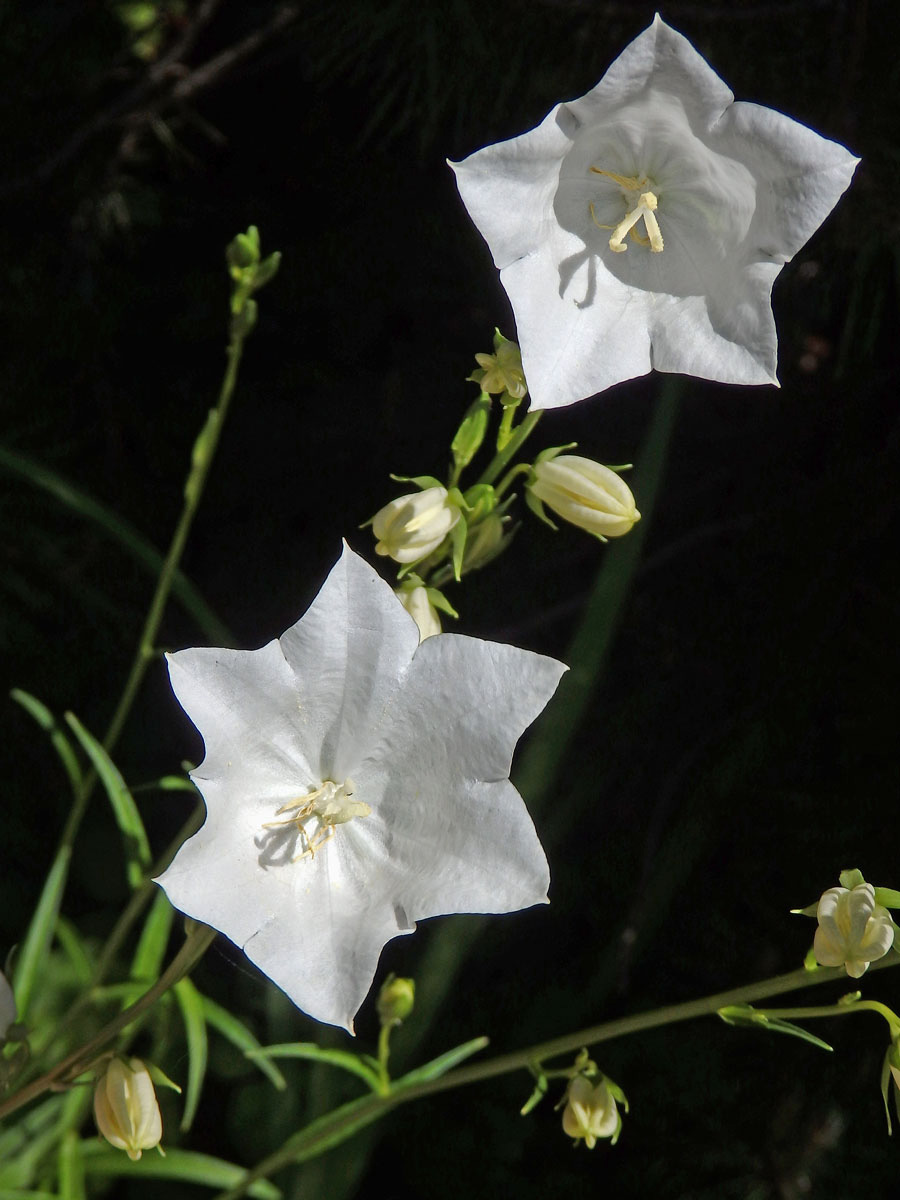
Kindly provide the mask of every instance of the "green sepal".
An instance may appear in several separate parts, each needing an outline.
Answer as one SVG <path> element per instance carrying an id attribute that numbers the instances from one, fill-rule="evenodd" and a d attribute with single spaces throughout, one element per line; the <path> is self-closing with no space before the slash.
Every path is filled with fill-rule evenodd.
<path id="1" fill-rule="evenodd" d="M 839 878 L 841 886 L 850 890 L 858 886 L 865 884 L 866 882 L 861 872 L 857 869 L 848 869 L 841 872 Z"/>
<path id="2" fill-rule="evenodd" d="M 461 571 L 468 527 L 464 520 L 458 520 L 449 533 L 451 548 L 451 559 L 455 578 L 457 582 L 461 579 Z"/>
<path id="3" fill-rule="evenodd" d="M 814 903 L 803 908 L 800 908 L 789 910 L 792 915 L 803 915 L 809 917 L 815 918 L 817 915 L 819 901 L 815 901 Z"/>
<path id="4" fill-rule="evenodd" d="M 578 443 L 574 442 L 555 447 L 551 447 L 539 452 L 534 461 L 534 465 L 543 462 L 551 461 L 564 452 L 572 449 L 577 448 Z"/>
<path id="5" fill-rule="evenodd" d="M 475 520 L 481 520 L 492 512 L 496 506 L 496 496 L 495 489 L 489 484 L 475 484 L 460 495 L 468 516 Z"/>
<path id="6" fill-rule="evenodd" d="M 180 1095 L 183 1089 L 169 1077 L 156 1065 L 145 1061 L 145 1065 L 152 1080 L 157 1087 L 164 1087 L 173 1090 Z"/>
<path id="7" fill-rule="evenodd" d="M 481 447 L 487 430 L 491 406 L 491 397 L 482 391 L 479 396 L 469 407 L 451 443 L 451 449 L 457 474 L 467 467 Z"/>
<path id="8" fill-rule="evenodd" d="M 814 947 L 811 947 L 807 952 L 804 958 L 803 965 L 803 969 L 809 972 L 813 972 L 820 969 L 820 965 L 816 959 Z"/>
<path id="9" fill-rule="evenodd" d="M 890 1057 L 892 1047 L 889 1047 L 884 1059 L 881 1074 L 880 1085 L 887 1125 L 888 1136 L 892 1136 L 892 1123 L 890 1109 L 889 1094 L 893 1080 L 890 1068 Z M 895 1105 L 897 1105 L 898 1117 L 900 1119 L 900 1103 L 895 1085 L 894 1091 Z"/>
<path id="10" fill-rule="evenodd" d="M 729 1025 L 740 1027 L 755 1027 L 794 1037 L 825 1050 L 831 1052 L 833 1047 L 803 1028 L 785 1020 L 771 1016 L 748 1005 L 736 1005 L 720 1008 L 716 1014 Z"/>
<path id="11" fill-rule="evenodd" d="M 414 476 L 404 476 L 391 473 L 390 478 L 396 482 L 413 483 L 421 490 L 425 490 L 432 487 L 443 487 L 444 485 L 437 478 L 428 475 Z"/>
<path id="12" fill-rule="evenodd" d="M 425 588 L 429 601 L 435 609 L 442 612 L 455 619 L 459 619 L 459 615 L 457 611 L 438 588 L 430 587 Z"/>
<path id="13" fill-rule="evenodd" d="M 888 888 L 876 887 L 874 895 L 876 904 L 889 909 L 900 909 L 900 891 Z"/>
<path id="14" fill-rule="evenodd" d="M 545 1096 L 549 1087 L 547 1076 L 541 1071 L 535 1068 L 531 1068 L 536 1080 L 535 1086 L 530 1096 L 520 1110 L 520 1115 L 524 1116 L 530 1114 Z"/>
<path id="15" fill-rule="evenodd" d="M 254 273 L 252 286 L 255 292 L 270 282 L 280 268 L 282 255 L 280 251 L 275 251 L 260 262 Z"/>
<path id="16" fill-rule="evenodd" d="M 534 496 L 529 487 L 526 485 L 524 496 L 526 504 L 533 514 L 540 520 L 555 531 L 558 531 L 558 527 L 546 514 L 543 504 L 538 498 Z"/>

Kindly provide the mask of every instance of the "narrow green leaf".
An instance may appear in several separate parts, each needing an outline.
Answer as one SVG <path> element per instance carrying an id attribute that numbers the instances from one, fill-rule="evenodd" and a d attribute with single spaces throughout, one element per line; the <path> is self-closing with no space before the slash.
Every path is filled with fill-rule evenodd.
<path id="1" fill-rule="evenodd" d="M 896 909 L 900 908 L 900 891 L 888 888 L 875 887 L 875 903 L 887 908 Z"/>
<path id="2" fill-rule="evenodd" d="M 142 883 L 151 862 L 150 847 L 143 824 L 132 796 L 121 774 L 100 743 L 91 735 L 72 712 L 65 713 L 65 719 L 90 759 L 106 791 L 125 844 L 127 877 L 130 885 L 135 888 Z"/>
<path id="3" fill-rule="evenodd" d="M 180 1128 L 184 1131 L 190 1128 L 197 1109 L 207 1066 L 208 1054 L 208 1040 L 202 998 L 190 979 L 184 978 L 175 985 L 174 991 L 180 1008 L 185 1029 L 189 1059 L 185 1106 Z"/>
<path id="4" fill-rule="evenodd" d="M 263 1055 L 257 1055 L 253 1052 L 262 1050 L 261 1044 L 245 1025 L 229 1011 L 202 994 L 200 998 L 206 1022 L 234 1046 L 253 1059 L 255 1064 L 279 1090 L 284 1090 L 287 1085 L 283 1075 L 273 1063 Z"/>
<path id="5" fill-rule="evenodd" d="M 62 1095 L 54 1095 L 25 1113 L 17 1123 L 0 1131 L 0 1197 L 3 1193 L 3 1189 L 27 1184 L 27 1174 L 23 1177 L 20 1171 L 24 1150 L 49 1132 L 51 1138 L 55 1138 L 56 1126 L 63 1103 Z"/>
<path id="6" fill-rule="evenodd" d="M 42 1191 L 22 1190 L 17 1188 L 0 1188 L 0 1200 L 59 1200 L 58 1194 Z"/>
<path id="7" fill-rule="evenodd" d="M 138 1161 L 131 1161 L 120 1151 L 91 1139 L 86 1139 L 81 1142 L 84 1164 L 88 1178 L 109 1178 L 130 1177 L 150 1179 L 175 1180 L 221 1189 L 230 1188 L 239 1183 L 246 1173 L 244 1168 L 221 1159 L 201 1153 L 174 1148 L 166 1150 L 165 1157 L 153 1152 L 145 1152 Z M 276 1186 L 264 1179 L 253 1183 L 248 1189 L 249 1195 L 260 1200 L 279 1200 L 282 1194 Z"/>
<path id="8" fill-rule="evenodd" d="M 153 981 L 159 976 L 170 934 L 174 911 L 165 893 L 158 889 L 146 918 L 131 965 L 130 978 L 137 982 Z"/>
<path id="9" fill-rule="evenodd" d="M 456 1047 L 408 1073 L 394 1083 L 394 1090 L 439 1078 L 470 1057 L 486 1048 L 489 1043 L 489 1038 L 483 1036 L 471 1040 Z"/>
<path id="10" fill-rule="evenodd" d="M 84 1165 L 81 1148 L 82 1144 L 75 1130 L 70 1129 L 64 1135 L 60 1144 L 58 1158 L 59 1200 L 86 1200 Z"/>
<path id="11" fill-rule="evenodd" d="M 37 698 L 21 689 L 15 688 L 10 693 L 12 699 L 26 710 L 41 727 L 49 734 L 51 742 L 64 766 L 74 795 L 79 792 L 82 784 L 82 771 L 74 749 L 52 712 Z"/>
<path id="12" fill-rule="evenodd" d="M 819 1048 L 832 1052 L 833 1047 L 804 1028 L 783 1019 L 771 1016 L 748 1005 L 733 1005 L 719 1009 L 717 1015 L 729 1025 L 747 1028 L 751 1027 L 795 1037 Z"/>
<path id="13" fill-rule="evenodd" d="M 296 1058 L 320 1062 L 349 1072 L 364 1080 L 376 1092 L 381 1088 L 381 1081 L 377 1073 L 358 1056 L 350 1052 L 333 1049 L 322 1048 L 314 1043 L 289 1043 L 265 1047 L 257 1051 L 247 1052 L 247 1057 L 253 1060 L 260 1058 Z"/>
<path id="14" fill-rule="evenodd" d="M 60 847 L 44 884 L 38 904 L 16 959 L 13 984 L 19 1019 L 25 1020 L 39 972 L 44 965 L 55 932 L 59 910 L 67 879 L 72 852 L 72 846 L 67 844 Z"/>

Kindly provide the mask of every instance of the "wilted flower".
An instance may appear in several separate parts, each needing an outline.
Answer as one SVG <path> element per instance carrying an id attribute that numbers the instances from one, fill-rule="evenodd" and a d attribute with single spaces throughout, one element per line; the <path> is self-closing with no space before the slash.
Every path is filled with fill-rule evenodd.
<path id="1" fill-rule="evenodd" d="M 583 1075 L 577 1075 L 570 1082 L 566 1093 L 562 1124 L 565 1133 L 577 1141 L 583 1139 L 590 1150 L 599 1138 L 614 1137 L 620 1127 L 620 1121 L 615 1100 L 605 1079 L 595 1084 Z"/>
<path id="2" fill-rule="evenodd" d="M 14 1024 L 17 1018 L 17 1009 L 13 991 L 4 974 L 0 971 L 0 1043 L 5 1039 L 10 1027 Z"/>
<path id="3" fill-rule="evenodd" d="M 818 927 L 814 939 L 814 956 L 819 965 L 831 967 L 845 966 L 848 975 L 853 978 L 862 977 L 871 962 L 881 958 L 890 950 L 894 940 L 895 929 L 887 909 L 876 903 L 874 886 L 868 883 L 862 883 L 852 888 L 836 887 L 829 889 L 822 895 L 817 908 Z"/>
<path id="4" fill-rule="evenodd" d="M 312 1017 L 348 1028 L 371 983 L 382 947 L 390 938 L 413 931 L 417 920 L 444 913 L 509 911 L 545 901 L 549 876 L 545 857 L 521 798 L 508 780 L 513 745 L 546 704 L 565 668 L 559 662 L 520 649 L 448 633 L 419 643 L 418 632 L 389 588 L 363 560 L 346 548 L 310 608 L 294 627 L 259 650 L 189 649 L 168 656 L 172 688 L 205 739 L 206 757 L 191 775 L 206 800 L 207 819 L 159 880 L 175 907 L 225 933 Z"/>
<path id="5" fill-rule="evenodd" d="M 486 147 L 454 166 L 462 199 L 490 248 L 513 306 L 529 389 L 536 409 L 564 406 L 654 368 L 739 384 L 775 383 L 777 341 L 769 298 L 775 277 L 824 220 L 849 184 L 857 161 L 846 149 L 779 113 L 752 103 L 739 102 L 690 43 L 657 16 L 651 26 L 626 48 L 595 88 L 579 99 L 558 105 L 537 128 L 509 141 Z"/>
<path id="6" fill-rule="evenodd" d="M 141 1060 L 132 1057 L 127 1063 L 114 1057 L 96 1085 L 94 1095 L 94 1109 L 96 1124 L 101 1134 L 115 1147 L 126 1151 L 131 1160 L 141 1159 L 142 1151 L 158 1146 L 162 1136 L 162 1123 L 153 1083 L 148 1070 Z"/>
<path id="7" fill-rule="evenodd" d="M 632 492 L 622 478 L 611 469 L 586 458 L 573 455 L 559 455 L 534 463 L 534 479 L 527 485 L 531 496 L 549 507 L 562 518 L 602 538 L 618 537 L 628 533 L 640 517 Z"/>
<path id="8" fill-rule="evenodd" d="M 436 549 L 460 518 L 460 508 L 450 500 L 446 487 L 434 486 L 393 500 L 378 512 L 372 521 L 373 531 L 378 540 L 375 549 L 379 555 L 388 556 L 401 563 L 414 563 Z"/>
<path id="9" fill-rule="evenodd" d="M 441 633 L 442 629 L 439 614 L 429 598 L 427 588 L 418 584 L 416 587 L 396 589 L 395 594 L 404 608 L 414 620 L 419 630 L 420 642 L 429 637 Z"/>

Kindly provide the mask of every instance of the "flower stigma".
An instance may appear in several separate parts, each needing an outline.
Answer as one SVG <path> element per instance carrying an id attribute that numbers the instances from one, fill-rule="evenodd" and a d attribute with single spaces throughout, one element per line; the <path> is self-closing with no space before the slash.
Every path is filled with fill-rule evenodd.
<path id="1" fill-rule="evenodd" d="M 354 792 L 354 782 L 348 777 L 342 784 L 327 779 L 317 789 L 287 803 L 277 810 L 276 816 L 291 812 L 291 816 L 285 819 L 263 823 L 263 828 L 268 829 L 292 825 L 297 829 L 303 850 L 290 861 L 295 862 L 307 856 L 314 858 L 317 851 L 333 837 L 338 825 L 344 824 L 357 817 L 365 817 L 371 814 L 371 807 L 364 802 L 352 799 Z M 316 825 L 311 834 L 306 827 L 307 821 L 315 821 Z"/>
<path id="2" fill-rule="evenodd" d="M 614 227 L 600 224 L 596 219 L 593 201 L 589 206 L 592 219 L 599 228 L 613 230 L 609 240 L 610 249 L 618 254 L 628 249 L 624 242 L 625 236 L 629 234 L 634 241 L 656 253 L 661 253 L 665 247 L 655 212 L 658 206 L 658 196 L 649 189 L 650 181 L 647 177 L 640 178 L 624 176 L 592 166 L 590 172 L 608 177 L 626 191 L 626 204 L 630 204 L 634 195 L 638 195 L 638 203 L 628 211 L 620 223 Z M 640 234 L 636 227 L 643 218 L 647 236 Z"/>

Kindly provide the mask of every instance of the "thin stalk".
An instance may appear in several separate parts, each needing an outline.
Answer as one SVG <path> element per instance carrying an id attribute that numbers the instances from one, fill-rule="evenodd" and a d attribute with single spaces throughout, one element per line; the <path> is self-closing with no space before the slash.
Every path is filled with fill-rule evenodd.
<path id="1" fill-rule="evenodd" d="M 405 1085 L 402 1078 L 396 1081 L 389 1096 L 368 1096 L 348 1103 L 311 1123 L 246 1174 L 240 1183 L 216 1196 L 214 1200 L 239 1200 L 253 1183 L 293 1163 L 308 1160 L 343 1141 L 402 1104 L 531 1067 L 548 1059 L 576 1053 L 582 1049 L 648 1030 L 716 1014 L 722 1008 L 757 1001 L 796 990 L 847 978 L 842 968 L 820 968 L 812 972 L 802 968 L 763 981 L 662 1008 L 615 1019 L 480 1063 L 456 1069 L 439 1078 Z M 864 1004 L 873 1009 L 878 1003 L 861 1001 L 854 1005 L 831 1005 L 826 1013 L 822 1008 L 786 1010 L 778 1016 L 840 1015 Z M 889 961 L 871 964 L 873 970 L 898 964 L 896 956 L 890 956 Z"/>
<path id="2" fill-rule="evenodd" d="M 0 1104 L 0 1119 L 20 1108 L 45 1092 L 76 1077 L 90 1066 L 93 1061 L 120 1033 L 154 1005 L 159 998 L 192 970 L 216 937 L 216 931 L 206 926 L 194 924 L 180 950 L 161 977 L 133 1004 L 116 1016 L 91 1039 L 58 1063 L 50 1070 Z"/>
<path id="3" fill-rule="evenodd" d="M 530 411 L 515 429 L 506 445 L 495 456 L 478 480 L 478 484 L 492 484 L 504 470 L 533 431 L 542 415 L 542 410 Z"/>

